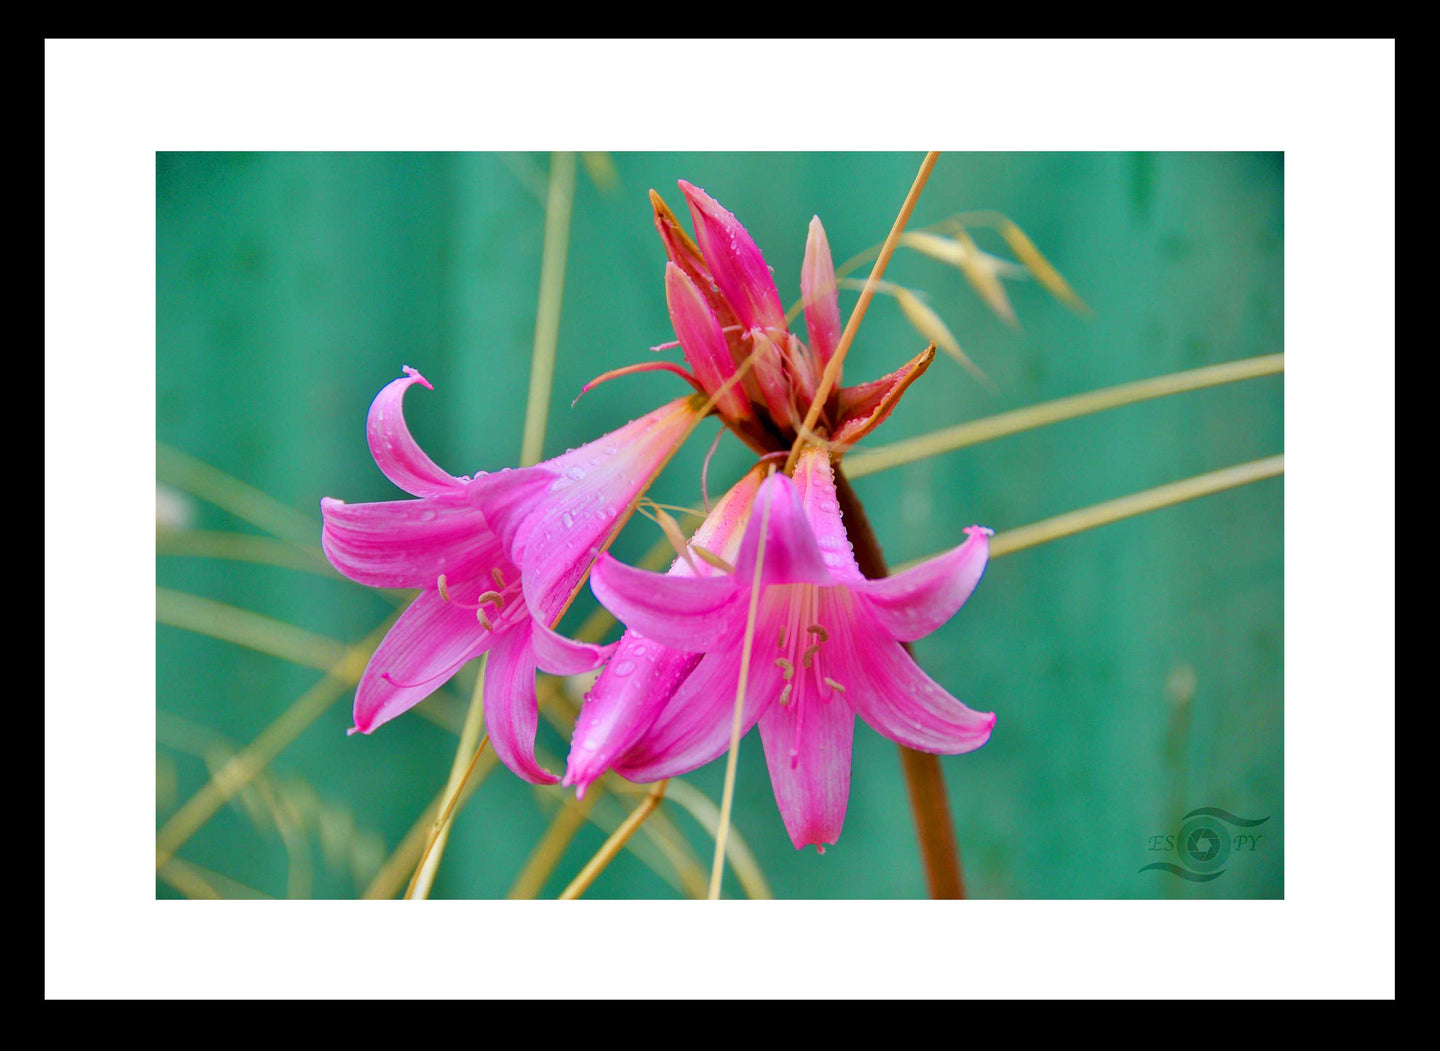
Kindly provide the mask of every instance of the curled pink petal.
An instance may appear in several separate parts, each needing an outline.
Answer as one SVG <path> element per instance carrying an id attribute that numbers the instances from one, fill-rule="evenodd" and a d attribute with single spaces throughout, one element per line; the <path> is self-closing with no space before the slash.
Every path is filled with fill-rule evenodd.
<path id="1" fill-rule="evenodd" d="M 969 539 L 952 550 L 896 575 L 853 585 L 870 613 L 892 638 L 911 642 L 935 631 L 952 617 L 970 596 L 984 572 L 988 558 L 990 530 L 972 525 L 965 530 Z"/>
<path id="2" fill-rule="evenodd" d="M 440 468 L 421 450 L 411 434 L 403 416 L 402 405 L 404 393 L 413 384 L 417 382 L 432 390 L 431 385 L 416 369 L 404 366 L 405 376 L 390 383 L 374 399 L 367 415 L 367 437 L 371 453 L 380 469 L 392 483 L 415 496 L 435 496 L 455 493 L 462 484 Z"/>
<path id="3" fill-rule="evenodd" d="M 801 275 L 801 286 L 805 320 L 811 348 L 822 370 L 829 361 L 838 345 L 842 330 L 838 302 L 838 291 L 831 252 L 824 229 L 819 217 L 815 215 L 810 223 Z"/>
<path id="4" fill-rule="evenodd" d="M 784 311 L 773 278 L 756 243 L 735 217 L 701 189 L 681 179 L 679 185 L 689 204 L 698 243 L 716 283 L 745 327 L 785 329 Z"/>

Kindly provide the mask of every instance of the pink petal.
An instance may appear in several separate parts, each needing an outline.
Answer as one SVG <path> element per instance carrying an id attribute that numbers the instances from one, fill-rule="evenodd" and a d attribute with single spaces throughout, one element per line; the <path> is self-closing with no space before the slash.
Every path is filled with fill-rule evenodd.
<path id="1" fill-rule="evenodd" d="M 698 653 L 687 653 L 663 646 L 635 632 L 628 630 L 588 696 L 577 718 L 563 784 L 577 786 L 577 795 L 582 795 L 587 785 L 603 774 L 647 732 L 703 657 Z"/>
<path id="2" fill-rule="evenodd" d="M 762 575 L 764 585 L 800 583 L 829 584 L 833 581 L 806 515 L 797 488 L 790 478 L 776 472 L 760 486 L 736 563 L 734 578 L 739 588 L 748 590 L 752 581 L 762 532 L 762 523 L 766 523 Z M 768 502 L 768 522 L 764 510 Z"/>
<path id="3" fill-rule="evenodd" d="M 731 306 L 719 289 L 699 249 L 685 232 L 665 202 L 652 190 L 650 196 L 654 212 L 654 221 L 670 260 L 683 271 L 707 302 L 726 335 L 732 359 L 737 366 L 748 355 L 750 348 L 741 338 L 744 329 Z M 747 401 L 763 404 L 764 399 L 752 370 L 744 374 L 740 384 Z M 755 438 L 759 435 L 741 433 L 742 438 Z"/>
<path id="4" fill-rule="evenodd" d="M 908 642 L 930 634 L 950 619 L 970 596 L 983 574 L 988 558 L 990 530 L 977 526 L 966 528 L 967 540 L 950 551 L 894 576 L 855 584 L 851 587 L 862 596 L 862 604 L 882 629 L 895 639 Z"/>
<path id="5" fill-rule="evenodd" d="M 614 769 L 627 779 L 638 782 L 649 782 L 689 772 L 725 753 L 729 747 L 741 659 L 743 627 L 705 655 L 640 741 L 614 763 Z M 779 695 L 783 685 L 780 669 L 772 662 L 752 656 L 742 710 L 741 735 L 749 731 L 767 708 Z"/>
<path id="6" fill-rule="evenodd" d="M 701 655 L 671 648 L 633 630 L 627 630 L 585 701 L 577 719 L 564 783 L 578 786 L 578 795 L 648 730 L 701 659 Z M 759 468 L 752 469 L 718 501 L 689 542 L 728 560 L 735 557 L 762 476 Z M 694 571 L 684 559 L 677 558 L 668 573 L 670 577 L 715 576 L 720 571 L 697 558 Z"/>
<path id="7" fill-rule="evenodd" d="M 666 296 L 672 323 L 685 355 L 701 385 L 712 395 L 735 373 L 735 365 L 722 326 L 703 295 L 681 268 L 672 262 L 666 266 Z M 725 416 L 738 419 L 752 415 L 749 402 L 739 384 L 734 384 L 716 403 L 717 409 Z"/>
<path id="8" fill-rule="evenodd" d="M 898 642 L 892 640 L 881 626 L 865 619 L 866 612 L 847 588 L 827 589 L 822 598 L 823 623 L 831 636 L 822 649 L 823 673 L 844 686 L 843 698 L 874 730 L 907 747 L 938 754 L 957 754 L 977 749 L 989 739 L 996 716 L 969 709 L 927 676 Z"/>
<path id="9" fill-rule="evenodd" d="M 771 417 L 782 426 L 793 428 L 803 420 L 803 415 L 794 404 L 790 380 L 780 345 L 760 328 L 751 328 L 745 335 L 744 355 L 755 355 L 746 378 L 753 380 Z"/>
<path id="10" fill-rule="evenodd" d="M 559 779 L 539 765 L 534 756 L 534 744 L 538 723 L 538 705 L 535 689 L 536 660 L 531 643 L 530 625 L 526 623 L 503 633 L 490 652 L 485 671 L 484 694 L 485 723 L 491 745 L 502 762 L 519 777 L 536 784 L 553 784 Z"/>
<path id="11" fill-rule="evenodd" d="M 404 419 L 402 405 L 404 393 L 414 383 L 420 383 L 429 389 L 434 389 L 417 370 L 404 366 L 405 376 L 388 384 L 374 399 L 367 416 L 367 437 L 371 453 L 380 469 L 392 483 L 413 495 L 424 497 L 457 493 L 463 484 L 435 464 L 419 447 L 413 438 Z"/>
<path id="12" fill-rule="evenodd" d="M 756 243 L 733 215 L 702 190 L 681 179 L 678 184 L 687 198 L 695 228 L 697 241 L 716 283 L 733 308 L 741 323 L 747 328 L 772 328 L 781 331 L 785 330 L 784 311 L 773 278 Z"/>
<path id="13" fill-rule="evenodd" d="M 652 189 L 650 193 L 655 225 L 664 245 L 669 260 L 681 269 L 710 304 L 724 326 L 738 323 L 724 298 L 712 288 L 714 282 L 709 269 L 699 249 L 688 235 L 663 199 Z"/>
<path id="14" fill-rule="evenodd" d="M 838 694 L 822 695 L 815 691 L 801 692 L 806 675 L 799 668 L 787 704 L 771 703 L 758 722 L 774 794 L 784 823 L 795 848 L 836 843 L 842 829 L 848 801 L 855 713 Z"/>
<path id="15" fill-rule="evenodd" d="M 367 734 L 425 699 L 448 680 L 464 663 L 483 653 L 495 638 L 478 623 L 475 611 L 443 600 L 436 590 L 426 590 L 417 597 L 394 624 L 373 653 L 357 687 L 354 708 L 355 731 Z"/>
<path id="16" fill-rule="evenodd" d="M 786 369 L 792 385 L 793 411 L 793 425 L 797 427 L 817 393 L 823 370 L 810 350 L 792 333 L 786 333 L 784 338 L 779 344 Z"/>
<path id="17" fill-rule="evenodd" d="M 620 562 L 607 552 L 596 559 L 590 578 L 591 587 L 598 600 L 626 626 L 663 645 L 686 652 L 704 652 L 734 627 L 732 623 L 737 616 L 743 621 L 746 612 L 742 601 L 749 588 L 741 588 L 730 575 L 722 575 L 706 578 L 691 578 L 642 570 Z"/>
<path id="18" fill-rule="evenodd" d="M 590 443 L 537 466 L 554 476 L 549 490 L 515 530 L 510 550 L 521 570 L 526 604 L 537 618 L 551 624 L 581 582 L 589 566 L 640 492 L 658 473 L 690 431 L 703 400 L 698 394 L 674 401 Z"/>
<path id="19" fill-rule="evenodd" d="M 810 223 L 801 275 L 801 286 L 805 320 L 810 340 L 810 346 L 823 370 L 838 345 L 842 330 L 838 302 L 838 293 L 832 257 L 827 238 L 819 217 L 815 215 Z"/>
<path id="20" fill-rule="evenodd" d="M 556 474 L 542 465 L 514 470 L 508 468 L 495 473 L 479 475 L 466 484 L 465 499 L 482 514 L 487 525 L 497 536 L 513 562 L 516 534 L 530 513 L 537 508 L 556 481 Z"/>
<path id="21" fill-rule="evenodd" d="M 815 447 L 806 447 L 796 462 L 793 478 L 805 515 L 828 571 L 834 580 L 844 582 L 864 580 L 853 555 L 853 549 L 844 527 L 836 493 L 833 468 L 826 451 Z"/>
<path id="22" fill-rule="evenodd" d="M 867 383 L 840 389 L 838 396 L 839 419 L 830 443 L 843 449 L 861 440 L 887 418 L 910 384 L 923 374 L 935 357 L 935 347 L 931 345 L 899 369 L 884 377 Z"/>
<path id="23" fill-rule="evenodd" d="M 531 642 L 538 667 L 553 675 L 576 675 L 599 668 L 615 649 L 617 644 L 599 645 L 572 640 L 554 631 L 543 623 L 532 618 L 531 629 L 533 633 Z"/>
<path id="24" fill-rule="evenodd" d="M 476 509 L 454 499 L 434 498 L 355 504 L 325 497 L 321 502 L 323 522 L 322 547 L 332 566 L 351 579 L 372 587 L 433 588 L 440 573 L 454 578 L 474 571 L 477 561 L 503 562 L 500 547 Z"/>

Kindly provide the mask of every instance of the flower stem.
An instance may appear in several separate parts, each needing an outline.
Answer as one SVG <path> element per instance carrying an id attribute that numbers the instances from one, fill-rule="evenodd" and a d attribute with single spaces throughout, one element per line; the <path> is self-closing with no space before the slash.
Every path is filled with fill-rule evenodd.
<path id="1" fill-rule="evenodd" d="M 663 799 L 668 782 L 662 780 L 654 785 L 644 799 L 607 840 L 600 850 L 586 865 L 559 896 L 559 900 L 572 900 L 581 896 Z"/>
<path id="2" fill-rule="evenodd" d="M 506 898 L 512 900 L 526 900 L 536 898 L 576 834 L 587 821 L 596 802 L 603 793 L 597 784 L 592 784 L 585 797 L 578 799 L 572 796 L 566 798 L 550 827 L 535 848 L 506 894 Z"/>
<path id="3" fill-rule="evenodd" d="M 854 450 L 846 459 L 847 473 L 854 479 L 976 444 L 1098 412 L 1179 393 L 1250 379 L 1284 373 L 1284 354 L 1271 354 L 1173 373 L 1062 398 L 971 421 L 874 448 Z"/>
<path id="4" fill-rule="evenodd" d="M 736 695 L 733 710 L 730 746 L 728 752 L 719 823 L 717 830 L 708 899 L 719 899 L 733 799 L 744 704 L 754 640 L 770 510 L 774 491 L 768 493 L 761 515 L 760 536 L 751 584 L 745 633 L 744 634 Z M 773 472 L 773 464 L 767 471 L 767 479 Z"/>
<path id="5" fill-rule="evenodd" d="M 1042 520 L 1028 525 L 999 532 L 990 541 L 990 560 L 1135 516 L 1251 483 L 1284 475 L 1284 453 L 1195 476 Z M 895 568 L 901 571 L 911 568 L 935 555 L 909 561 Z"/>
<path id="6" fill-rule="evenodd" d="M 434 822 L 405 894 L 406 899 L 427 899 L 440 860 L 447 845 L 451 819 L 488 743 L 488 737 L 483 736 L 484 718 L 483 692 L 487 659 L 483 656 L 445 789 L 445 802 Z"/>
<path id="7" fill-rule="evenodd" d="M 298 698 L 249 745 L 219 768 L 204 786 L 172 815 L 156 834 L 156 870 L 167 863 L 185 842 L 338 699 L 347 687 L 357 681 L 366 659 L 395 619 L 393 615 L 375 629 L 365 640 L 349 648 L 336 659 L 323 678 Z"/>
<path id="8" fill-rule="evenodd" d="M 554 371 L 576 169 L 574 153 L 554 153 L 552 157 L 545 214 L 545 226 L 529 388 L 520 459 L 521 466 L 534 465 L 542 456 Z M 449 822 L 465 785 L 489 738 L 478 741 L 483 727 L 483 696 L 484 666 L 481 667 L 447 782 L 447 804 L 438 818 L 404 897 L 425 899 L 448 842 Z"/>
<path id="9" fill-rule="evenodd" d="M 532 366 L 520 461 L 521 466 L 533 465 L 541 460 L 552 384 L 565 270 L 576 167 L 574 153 L 555 153 L 552 159 L 548 190 L 536 326 L 532 354 Z"/>
<path id="10" fill-rule="evenodd" d="M 942 769 L 937 756 L 903 746 L 899 747 L 930 896 L 937 899 L 957 899 L 965 896 L 958 846 L 952 824 Z M 847 533 L 852 543 L 858 567 L 866 577 L 874 579 L 886 576 L 889 571 L 862 504 L 838 465 L 835 470 L 836 491 Z"/>

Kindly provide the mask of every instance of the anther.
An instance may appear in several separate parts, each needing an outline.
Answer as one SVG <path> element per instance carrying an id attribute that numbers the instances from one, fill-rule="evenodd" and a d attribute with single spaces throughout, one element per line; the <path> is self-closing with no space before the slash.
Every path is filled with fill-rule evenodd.
<path id="1" fill-rule="evenodd" d="M 782 671 L 783 677 L 787 682 L 792 679 L 794 672 L 794 666 L 787 658 L 776 658 L 775 663 Z"/>
<path id="2" fill-rule="evenodd" d="M 498 566 L 491 569 L 491 575 L 498 588 L 503 589 L 506 585 L 502 571 Z"/>
<path id="3" fill-rule="evenodd" d="M 786 630 L 786 625 L 782 624 L 779 629 L 777 643 L 777 648 L 784 648 L 785 644 Z"/>
<path id="4" fill-rule="evenodd" d="M 829 686 L 835 691 L 841 693 L 845 693 L 846 691 L 844 686 L 838 682 L 828 677 L 824 677 L 823 682 Z"/>
<path id="5" fill-rule="evenodd" d="M 787 683 L 784 687 L 778 699 L 778 703 L 783 706 L 787 704 L 792 690 L 792 684 Z"/>
<path id="6" fill-rule="evenodd" d="M 505 602 L 503 595 L 495 591 L 486 591 L 479 596 L 478 601 L 481 606 L 487 603 L 494 605 L 497 612 L 503 610 Z"/>
<path id="7" fill-rule="evenodd" d="M 807 668 L 811 667 L 814 655 L 819 652 L 821 645 L 819 642 L 811 644 L 804 652 L 802 656 L 802 665 Z"/>
<path id="8" fill-rule="evenodd" d="M 817 636 L 817 643 L 823 643 L 829 640 L 829 634 L 823 627 L 817 624 L 812 624 L 807 629 L 808 632 Z"/>
<path id="9" fill-rule="evenodd" d="M 708 564 L 724 573 L 734 573 L 734 566 L 724 559 L 701 546 L 692 543 L 689 548 Z"/>
<path id="10" fill-rule="evenodd" d="M 445 574 L 440 574 L 437 579 L 437 585 L 439 593 L 443 601 L 449 602 L 450 598 L 447 587 Z"/>
<path id="11" fill-rule="evenodd" d="M 486 614 L 484 607 L 482 606 L 476 609 L 477 619 L 486 631 L 494 631 L 494 626 Z"/>

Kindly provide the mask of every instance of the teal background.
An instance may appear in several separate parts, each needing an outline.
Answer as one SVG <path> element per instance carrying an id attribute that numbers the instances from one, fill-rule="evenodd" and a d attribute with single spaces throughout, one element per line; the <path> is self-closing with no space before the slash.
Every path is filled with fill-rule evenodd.
<path id="1" fill-rule="evenodd" d="M 1283 897 L 1283 482 L 1271 479 L 997 559 L 960 615 L 915 648 L 921 665 L 963 701 L 1000 716 L 990 744 L 970 755 L 942 758 L 970 894 L 995 898 Z M 324 495 L 357 501 L 400 498 L 368 457 L 363 422 L 372 396 L 406 364 L 420 368 L 437 389 L 410 393 L 406 415 L 421 446 L 457 475 L 514 464 L 519 456 L 540 267 L 546 156 L 430 154 L 158 154 L 157 159 L 157 437 L 314 517 Z M 911 225 L 970 209 L 999 209 L 1021 226 L 1094 311 L 1078 317 L 1033 282 L 1006 282 L 1023 329 L 994 318 L 955 269 L 902 250 L 886 277 L 921 290 L 1000 390 L 991 394 L 942 356 L 875 437 L 881 443 L 1020 406 L 1140 378 L 1283 350 L 1283 156 L 1278 154 L 943 154 Z M 921 154 L 614 154 L 615 187 L 578 175 L 546 455 L 585 442 L 681 392 L 679 380 L 660 372 L 619 379 L 568 405 L 582 383 L 601 371 L 652 357 L 646 347 L 673 338 L 665 308 L 662 253 L 645 192 L 654 186 L 684 215 L 677 177 L 705 186 L 749 228 L 793 302 L 810 215 L 821 215 L 838 263 L 883 238 L 914 175 Z M 1171 397 L 1029 432 L 856 480 L 887 557 L 897 563 L 954 545 L 972 520 L 999 530 L 1283 450 L 1283 379 L 1277 376 Z M 224 809 L 181 849 L 180 857 L 270 895 L 354 896 L 446 780 L 456 736 L 413 712 L 369 736 L 348 738 L 349 692 L 273 763 L 270 784 L 295 821 L 286 834 L 243 800 Z M 734 818 L 779 898 L 920 897 L 925 891 L 895 746 L 859 725 L 846 831 L 824 857 L 791 848 L 774 805 L 757 735 L 742 743 Z M 157 825 L 207 779 L 195 741 L 248 743 L 321 674 L 189 631 L 157 625 Z M 279 567 L 160 554 L 158 585 L 242 607 L 341 641 L 358 641 L 394 607 L 355 584 Z M 534 789 L 498 768 L 459 815 L 432 896 L 502 896 L 552 818 L 558 794 Z M 1211 884 L 1191 884 L 1141 866 L 1175 856 L 1146 850 L 1151 836 L 1175 833 L 1183 813 L 1205 804 L 1266 821 L 1260 843 Z M 851 383 L 887 372 L 925 346 L 890 299 L 873 304 L 845 369 Z M 589 897 L 673 897 L 678 892 L 628 852 L 595 882 Z M 658 500 L 698 505 L 698 466 L 717 424 L 707 420 L 651 493 Z M 605 839 L 600 827 L 583 828 L 544 889 L 553 897 Z M 748 465 L 740 443 L 726 439 L 710 471 L 715 493 Z M 615 548 L 636 559 L 660 534 L 637 517 Z M 215 508 L 196 504 L 196 528 L 256 532 Z M 671 812 L 708 870 L 710 839 L 683 814 Z M 723 760 L 687 778 L 719 800 Z M 469 690 L 465 674 L 436 718 L 454 718 Z M 563 758 L 567 742 L 542 723 L 540 747 Z M 981 246 L 1006 255 L 1002 241 L 976 230 Z"/>

